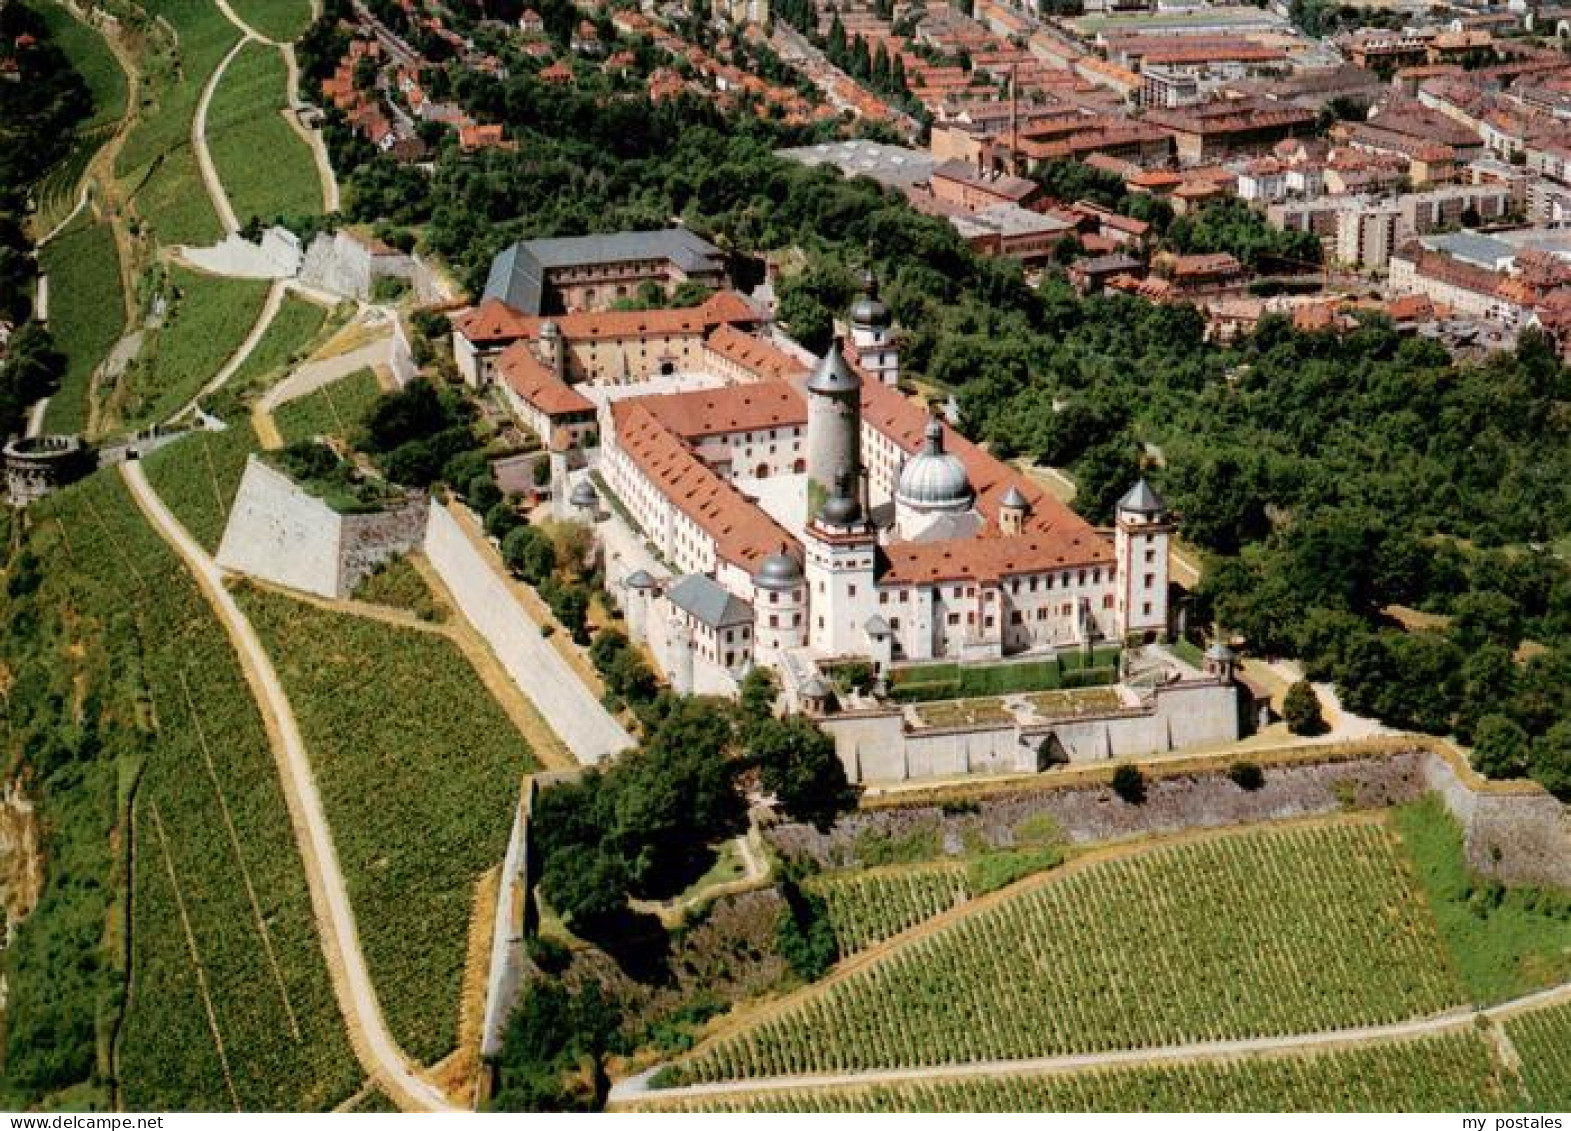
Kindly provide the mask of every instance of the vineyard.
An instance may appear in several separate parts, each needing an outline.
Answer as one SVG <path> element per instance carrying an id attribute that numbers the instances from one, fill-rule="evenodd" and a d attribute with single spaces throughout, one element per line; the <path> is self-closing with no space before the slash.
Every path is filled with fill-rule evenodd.
<path id="1" fill-rule="evenodd" d="M 125 326 L 126 316 L 118 254 L 110 225 L 82 216 L 40 251 L 41 269 L 50 276 L 50 325 L 56 346 L 66 354 L 67 362 L 59 390 L 50 398 L 45 421 L 49 431 L 82 432 L 87 428 L 94 370 L 104 361 Z"/>
<path id="2" fill-rule="evenodd" d="M 1539 1110 L 1556 1111 L 1571 1111 L 1571 1003 L 1518 1015 L 1506 1023 L 1506 1031 L 1522 1061 L 1521 1072 L 1531 1105 Z"/>
<path id="3" fill-rule="evenodd" d="M 168 507 L 198 542 L 211 553 L 217 551 L 249 454 L 257 450 L 257 441 L 249 420 L 241 417 L 221 432 L 198 431 L 150 454 L 144 464 L 148 478 Z"/>
<path id="4" fill-rule="evenodd" d="M 226 420 L 244 411 L 244 407 L 236 402 L 251 396 L 280 377 L 287 368 L 307 355 L 322 333 L 332 313 L 319 305 L 291 293 L 285 295 L 276 315 L 251 353 L 222 388 L 211 397 L 207 408 Z"/>
<path id="5" fill-rule="evenodd" d="M 242 225 L 255 217 L 269 223 L 281 216 L 308 216 L 322 211 L 321 188 L 314 159 L 307 143 L 289 125 L 283 116 L 287 111 L 287 73 L 282 54 L 277 48 L 252 42 L 230 61 L 215 91 L 208 113 L 207 137 L 213 161 L 236 216 Z"/>
<path id="6" fill-rule="evenodd" d="M 455 1047 L 460 988 L 476 882 L 503 857 L 521 777 L 533 764 L 528 747 L 454 644 L 444 636 L 325 610 L 269 592 L 243 589 L 239 597 L 279 669 L 312 759 L 357 919 L 361 943 L 390 1028 L 405 1051 L 422 1064 L 437 1061 Z"/>
<path id="7" fill-rule="evenodd" d="M 146 82 L 137 119 L 117 157 L 115 175 L 132 198 L 134 210 L 152 229 L 158 243 L 203 246 L 223 238 L 223 228 L 203 182 L 191 144 L 192 122 L 204 85 L 240 35 L 212 0 L 142 0 L 141 7 L 155 22 L 148 25 L 153 33 L 139 61 Z M 174 35 L 163 35 L 158 17 L 166 20 Z"/>
<path id="8" fill-rule="evenodd" d="M 1073 867 L 985 904 L 783 1004 L 779 1009 L 714 1039 L 668 1072 L 672 1084 L 1083 1053 L 1386 1023 L 1445 1010 L 1466 1000 L 1441 951 L 1432 916 L 1412 888 L 1399 844 L 1385 826 L 1363 820 L 1269 828 L 1159 846 Z"/>
<path id="9" fill-rule="evenodd" d="M 264 281 L 207 276 L 175 265 L 168 271 L 174 292 L 161 328 L 151 333 L 141 356 L 126 373 L 132 401 L 127 407 L 127 419 L 142 424 L 162 421 L 185 405 L 223 366 L 245 340 L 261 314 L 269 285 Z"/>
<path id="10" fill-rule="evenodd" d="M 368 368 L 363 368 L 296 400 L 287 402 L 274 410 L 273 415 L 279 431 L 287 443 L 310 439 L 317 436 L 330 436 L 348 440 L 354 435 L 381 395 L 381 388 L 373 371 Z"/>
<path id="11" fill-rule="evenodd" d="M 309 0 L 231 0 L 231 5 L 243 21 L 262 35 L 282 42 L 296 39 L 307 29 L 312 17 L 312 6 Z"/>
<path id="12" fill-rule="evenodd" d="M 956 861 L 883 870 L 834 873 L 813 877 L 806 886 L 825 900 L 840 956 L 845 957 L 881 941 L 972 898 L 965 865 Z"/>
<path id="13" fill-rule="evenodd" d="M 703 1112 L 1133 1112 L 1279 1111 L 1283 1112 L 1482 1111 L 1512 1110 L 1520 1100 L 1516 1085 L 1493 1060 L 1489 1044 L 1475 1033 L 1456 1034 L 1305 1055 L 1255 1057 L 1243 1060 L 930 1081 L 837 1088 L 798 1089 L 664 1101 L 648 1105 L 646 1109 Z"/>
<path id="14" fill-rule="evenodd" d="M 402 556 L 390 560 L 377 568 L 359 584 L 353 594 L 355 600 L 407 610 L 428 621 L 443 622 L 451 617 L 451 608 L 434 594 L 425 579 L 407 557 Z"/>
<path id="15" fill-rule="evenodd" d="M 29 548 L 45 565 L 38 614 L 65 637 L 49 650 L 53 663 L 80 664 L 81 694 L 102 715 L 103 755 L 115 758 L 123 801 L 136 782 L 131 852 L 134 913 L 131 992 L 119 1038 L 125 1106 L 143 1110 L 320 1108 L 332 1106 L 355 1092 L 361 1074 L 348 1045 L 325 968 L 301 865 L 263 725 L 228 641 L 189 576 L 141 517 L 117 477 L 106 472 L 44 502 L 33 513 Z M 54 879 L 78 890 L 112 882 L 112 877 L 78 874 Z M 58 955 L 55 970 L 68 961 L 94 968 L 107 954 Z M 101 923 L 92 945 L 105 947 Z"/>

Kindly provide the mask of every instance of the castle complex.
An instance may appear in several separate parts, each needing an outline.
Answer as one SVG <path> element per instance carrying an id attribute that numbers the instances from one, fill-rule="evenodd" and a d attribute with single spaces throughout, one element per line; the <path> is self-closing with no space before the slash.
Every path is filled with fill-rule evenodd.
<path id="1" fill-rule="evenodd" d="M 456 351 L 467 380 L 496 385 L 550 446 L 561 469 L 581 466 L 556 492 L 572 509 L 606 504 L 637 531 L 627 546 L 607 548 L 607 580 L 627 606 L 630 629 L 647 643 L 679 691 L 727 692 L 752 665 L 770 666 L 800 684 L 813 669 L 845 660 L 868 660 L 879 675 L 904 662 L 946 660 L 976 662 L 1167 634 L 1169 513 L 1155 490 L 1141 481 L 1122 498 L 1112 533 L 1098 530 L 1020 473 L 974 445 L 898 390 L 899 353 L 888 310 L 871 283 L 849 313 L 849 334 L 816 360 L 784 336 L 761 333 L 767 321 L 736 293 L 720 292 L 699 308 L 529 317 L 493 299 L 456 319 Z"/>

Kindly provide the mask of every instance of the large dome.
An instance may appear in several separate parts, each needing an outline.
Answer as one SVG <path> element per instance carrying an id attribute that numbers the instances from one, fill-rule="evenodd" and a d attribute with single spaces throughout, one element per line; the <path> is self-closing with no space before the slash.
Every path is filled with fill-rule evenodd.
<path id="1" fill-rule="evenodd" d="M 907 461 L 900 473 L 896 491 L 896 502 L 922 510 L 964 510 L 971 506 L 974 496 L 964 465 L 957 457 L 943 450 L 943 427 L 934 417 L 927 425 L 925 450 Z"/>
<path id="2" fill-rule="evenodd" d="M 870 270 L 865 276 L 864 292 L 853 305 L 850 312 L 850 319 L 855 324 L 877 328 L 888 328 L 892 320 L 890 310 L 879 298 L 876 280 Z"/>

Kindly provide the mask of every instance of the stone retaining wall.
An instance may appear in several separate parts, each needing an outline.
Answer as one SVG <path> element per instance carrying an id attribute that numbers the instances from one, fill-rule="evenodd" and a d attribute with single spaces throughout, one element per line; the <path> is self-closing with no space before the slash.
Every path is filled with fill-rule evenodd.
<path id="1" fill-rule="evenodd" d="M 1571 820 L 1558 800 L 1528 783 L 1483 783 L 1452 754 L 1418 738 L 1409 746 L 1371 750 L 1368 754 L 1262 764 L 1263 786 L 1247 791 L 1228 778 L 1226 760 L 1218 759 L 1214 767 L 1148 778 L 1146 801 L 1136 806 L 1119 799 L 1105 781 L 1037 781 L 970 792 L 958 786 L 947 804 L 917 799 L 911 804 L 866 808 L 843 818 L 826 834 L 802 824 L 778 824 L 765 833 L 770 842 L 786 855 L 805 854 L 830 867 L 856 862 L 858 839 L 937 832 L 947 853 L 957 855 L 979 840 L 996 847 L 1012 845 L 1025 820 L 1049 817 L 1071 843 L 1080 844 L 1335 813 L 1344 809 L 1389 807 L 1414 800 L 1433 790 L 1462 825 L 1468 861 L 1481 874 L 1507 883 L 1571 887 Z"/>

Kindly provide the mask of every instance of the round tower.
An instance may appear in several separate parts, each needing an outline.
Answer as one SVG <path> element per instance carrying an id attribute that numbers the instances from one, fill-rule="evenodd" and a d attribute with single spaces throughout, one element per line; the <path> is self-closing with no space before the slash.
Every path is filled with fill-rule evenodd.
<path id="1" fill-rule="evenodd" d="M 636 643 L 645 643 L 647 636 L 647 609 L 655 594 L 656 584 L 652 576 L 645 570 L 639 569 L 627 577 L 623 583 L 625 591 L 624 609 L 629 637 Z"/>
<path id="2" fill-rule="evenodd" d="M 852 306 L 849 317 L 853 347 L 863 370 L 874 375 L 880 383 L 891 386 L 898 384 L 899 369 L 898 352 L 892 325 L 892 316 L 888 307 L 879 298 L 876 278 L 870 270 L 865 276 L 864 293 Z"/>
<path id="3" fill-rule="evenodd" d="M 805 384 L 808 404 L 808 439 L 809 515 L 815 515 L 836 488 L 836 476 L 845 468 L 849 473 L 853 490 L 858 496 L 862 465 L 860 455 L 860 413 L 861 379 L 844 359 L 842 339 L 836 338 Z"/>
<path id="4" fill-rule="evenodd" d="M 762 661 L 771 662 L 782 652 L 805 645 L 807 637 L 806 580 L 801 563 L 782 547 L 780 551 L 764 559 L 753 576 L 755 620 L 755 650 Z"/>
<path id="5" fill-rule="evenodd" d="M 566 352 L 558 323 L 549 319 L 540 326 L 539 337 L 539 346 L 541 358 L 544 364 L 550 368 L 559 380 L 566 381 Z"/>
<path id="6" fill-rule="evenodd" d="M 1001 532 L 1007 536 L 1020 536 L 1023 532 L 1026 519 L 1029 514 L 1029 502 L 1016 484 L 1011 486 L 999 504 L 998 520 Z"/>

